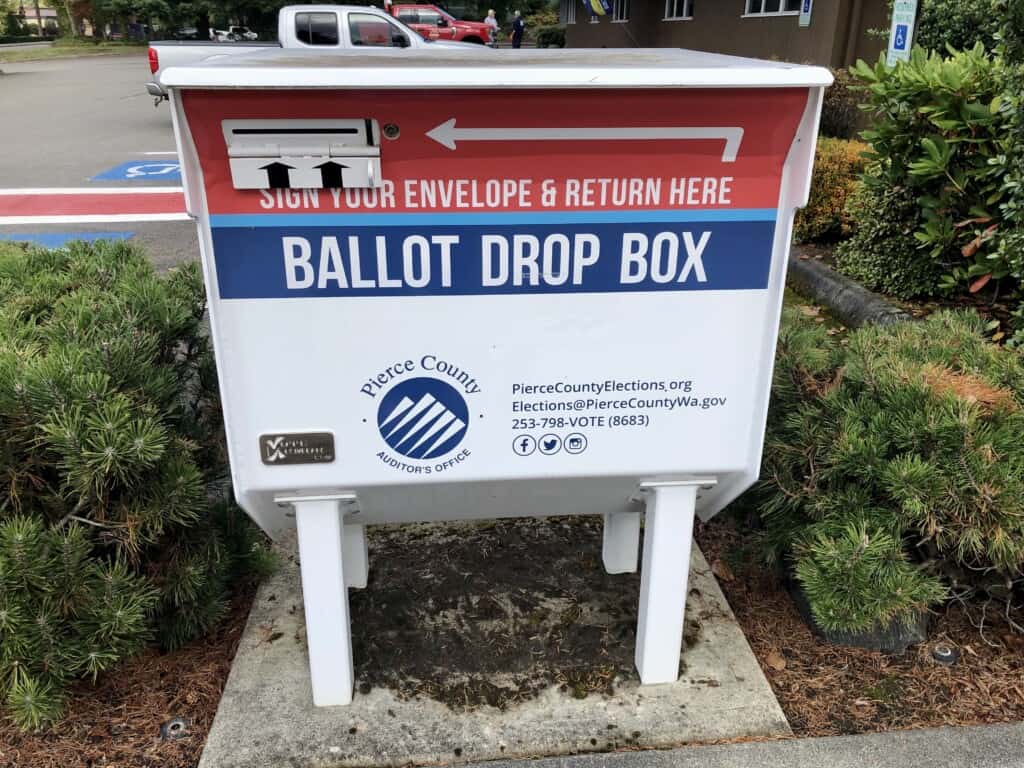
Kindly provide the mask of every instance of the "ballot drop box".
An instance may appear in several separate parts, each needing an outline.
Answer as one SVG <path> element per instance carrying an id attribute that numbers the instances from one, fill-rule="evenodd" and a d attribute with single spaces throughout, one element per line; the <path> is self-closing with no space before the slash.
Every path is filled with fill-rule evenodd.
<path id="1" fill-rule="evenodd" d="M 313 696 L 317 705 L 346 704 L 354 694 L 348 589 L 365 586 L 369 567 L 365 533 L 367 524 L 522 516 L 601 515 L 604 522 L 603 562 L 609 573 L 642 572 L 635 660 L 642 684 L 671 683 L 678 676 L 693 515 L 712 516 L 757 480 L 794 211 L 807 201 L 822 93 L 832 77 L 823 69 L 673 50 L 465 51 L 425 49 L 266 51 L 166 72 L 188 210 L 197 221 L 236 498 L 249 515 L 270 534 L 297 525 Z"/>

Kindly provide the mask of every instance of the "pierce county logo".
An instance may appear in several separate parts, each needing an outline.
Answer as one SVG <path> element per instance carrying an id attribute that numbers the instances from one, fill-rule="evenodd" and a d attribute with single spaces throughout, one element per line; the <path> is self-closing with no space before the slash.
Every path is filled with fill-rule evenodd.
<path id="1" fill-rule="evenodd" d="M 446 454 L 458 447 L 467 432 L 469 420 L 468 406 L 463 396 L 453 387 L 442 380 L 426 377 L 417 377 L 400 382 L 387 392 L 378 408 L 377 421 L 381 436 L 391 449 L 407 458 L 427 460 Z"/>

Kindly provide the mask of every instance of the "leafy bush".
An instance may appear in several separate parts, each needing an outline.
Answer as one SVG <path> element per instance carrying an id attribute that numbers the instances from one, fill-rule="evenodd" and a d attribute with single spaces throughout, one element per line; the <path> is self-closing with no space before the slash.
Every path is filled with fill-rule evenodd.
<path id="1" fill-rule="evenodd" d="M 824 628 L 859 632 L 877 623 L 904 621 L 948 595 L 983 591 L 994 598 L 1007 600 L 1024 573 L 1024 388 L 1024 360 L 1011 351 L 983 341 L 983 322 L 973 313 L 939 313 L 923 321 L 888 327 L 865 327 L 850 334 L 844 347 L 822 327 L 787 309 L 780 337 L 759 499 L 768 558 L 787 562 L 808 596 L 814 616 Z"/>
<path id="2" fill-rule="evenodd" d="M 141 252 L 126 243 L 99 243 L 52 251 L 0 247 L 0 676 L 10 714 L 24 726 L 34 727 L 59 715 L 63 688 L 74 677 L 96 677 L 155 637 L 170 648 L 212 628 L 224 612 L 230 581 L 240 571 L 260 572 L 269 564 L 257 533 L 231 506 L 214 500 L 213 487 L 224 482 L 226 467 L 212 353 L 201 327 L 205 298 L 199 269 L 192 264 L 159 278 Z"/>
<path id="3" fill-rule="evenodd" d="M 834 138 L 851 139 L 856 135 L 860 117 L 859 104 L 860 97 L 857 91 L 850 87 L 854 80 L 847 70 L 833 70 L 834 83 L 825 90 L 823 99 L 820 126 L 821 135 Z"/>
<path id="4" fill-rule="evenodd" d="M 566 31 L 564 27 L 558 26 L 547 26 L 539 29 L 536 36 L 536 44 L 538 48 L 547 48 L 551 47 L 558 48 L 564 48 L 566 43 Z"/>
<path id="5" fill-rule="evenodd" d="M 981 44 L 947 58 L 915 48 L 909 61 L 893 68 L 886 67 L 883 56 L 874 68 L 859 60 L 853 71 L 864 84 L 866 106 L 873 120 L 872 129 L 860 134 L 871 146 L 872 174 L 865 179 L 884 188 L 906 188 L 917 198 L 922 215 L 911 220 L 915 237 L 945 271 L 944 286 L 948 290 L 969 284 L 976 289 L 990 280 L 1008 276 L 1009 266 L 998 250 L 999 206 L 1005 195 L 1003 185 L 1009 141 L 1010 117 L 1002 107 L 1002 89 L 1006 74 L 1001 58 L 988 56 Z"/>
<path id="6" fill-rule="evenodd" d="M 1024 294 L 1024 4 L 1018 0 L 1008 0 L 1005 4 L 1001 35 L 1003 41 L 1001 51 L 1005 60 L 1007 74 L 1002 109 L 1010 118 L 1010 134 L 1007 142 L 1008 152 L 1003 186 L 1004 198 L 1001 208 L 1006 230 L 1000 239 L 1000 260 L 1006 262 L 1013 277 L 1019 284 L 1018 294 Z M 1024 300 L 1014 313 L 1013 328 L 1015 332 L 1009 343 L 1024 350 Z"/>
<path id="7" fill-rule="evenodd" d="M 531 13 L 524 11 L 523 19 L 526 25 L 526 35 L 530 37 L 536 37 L 542 29 L 559 25 L 559 16 L 557 7 L 552 7 L 548 5 L 537 9 Z"/>
<path id="8" fill-rule="evenodd" d="M 967 51 L 980 42 L 987 51 L 995 48 L 1000 19 L 999 6 L 1000 0 L 923 0 L 919 9 L 914 41 L 915 45 L 946 55 L 948 48 Z"/>
<path id="9" fill-rule="evenodd" d="M 859 184 L 859 177 L 867 163 L 862 155 L 868 146 L 860 142 L 839 139 L 821 138 L 818 142 L 808 206 L 798 212 L 794 224 L 794 238 L 801 242 L 817 240 L 846 231 L 849 219 L 845 212 L 846 201 Z"/>
<path id="10" fill-rule="evenodd" d="M 941 283 L 943 270 L 913 236 L 920 223 L 920 215 L 917 200 L 907 188 L 885 188 L 876 183 L 860 183 L 847 201 L 846 219 L 854 224 L 851 238 L 839 244 L 835 251 L 836 268 L 868 288 L 901 298 L 911 298 L 935 293 Z"/>

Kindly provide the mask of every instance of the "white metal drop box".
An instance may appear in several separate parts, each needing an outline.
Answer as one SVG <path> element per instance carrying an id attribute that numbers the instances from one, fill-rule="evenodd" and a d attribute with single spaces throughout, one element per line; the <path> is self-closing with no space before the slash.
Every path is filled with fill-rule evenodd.
<path id="1" fill-rule="evenodd" d="M 758 477 L 773 360 L 794 211 L 807 201 L 822 92 L 832 79 L 824 69 L 674 50 L 460 51 L 428 48 L 325 53 L 274 50 L 166 71 L 189 211 L 197 219 L 236 495 L 241 506 L 269 533 L 297 522 L 314 699 L 317 705 L 346 704 L 353 695 L 347 588 L 366 585 L 365 527 L 368 523 L 581 514 L 605 517 L 604 565 L 613 573 L 637 570 L 642 513 L 645 518 L 636 662 L 643 684 L 677 679 L 693 515 L 712 516 Z"/>

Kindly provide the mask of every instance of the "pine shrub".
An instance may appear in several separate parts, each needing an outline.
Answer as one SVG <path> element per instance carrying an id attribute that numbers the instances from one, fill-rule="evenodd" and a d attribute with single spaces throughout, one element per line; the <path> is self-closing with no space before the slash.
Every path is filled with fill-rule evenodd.
<path id="1" fill-rule="evenodd" d="M 10 716 L 26 727 L 35 727 L 60 715 L 63 688 L 73 679 L 98 676 L 154 638 L 170 649 L 212 628 L 223 615 L 230 585 L 241 572 L 262 573 L 269 563 L 258 533 L 211 490 L 225 485 L 226 461 L 212 352 L 201 325 L 205 307 L 201 275 L 194 264 L 158 277 L 140 250 L 126 243 L 99 242 L 49 251 L 0 245 L 0 531 L 0 679 Z"/>
<path id="2" fill-rule="evenodd" d="M 1012 607 L 1012 595 L 1024 578 L 1024 362 L 1016 353 L 984 341 L 984 323 L 973 313 L 938 313 L 923 321 L 884 328 L 866 327 L 851 333 L 844 346 L 822 327 L 787 309 L 780 337 L 761 484 L 757 492 L 769 560 L 786 562 L 807 595 L 816 621 L 834 631 L 860 631 L 895 620 L 905 621 L 951 594 L 983 593 Z"/>
<path id="3" fill-rule="evenodd" d="M 886 188 L 876 183 L 860 183 L 847 201 L 845 214 L 853 231 L 852 236 L 835 248 L 836 269 L 868 288 L 901 298 L 935 294 L 941 285 L 944 271 L 913 235 L 920 222 L 920 211 L 914 195 L 907 188 Z"/>
<path id="4" fill-rule="evenodd" d="M 846 213 L 846 202 L 859 184 L 859 178 L 867 163 L 863 156 L 868 146 L 860 142 L 829 138 L 821 138 L 818 142 L 808 206 L 798 212 L 794 224 L 794 238 L 799 242 L 815 241 L 849 232 L 850 220 Z"/>

